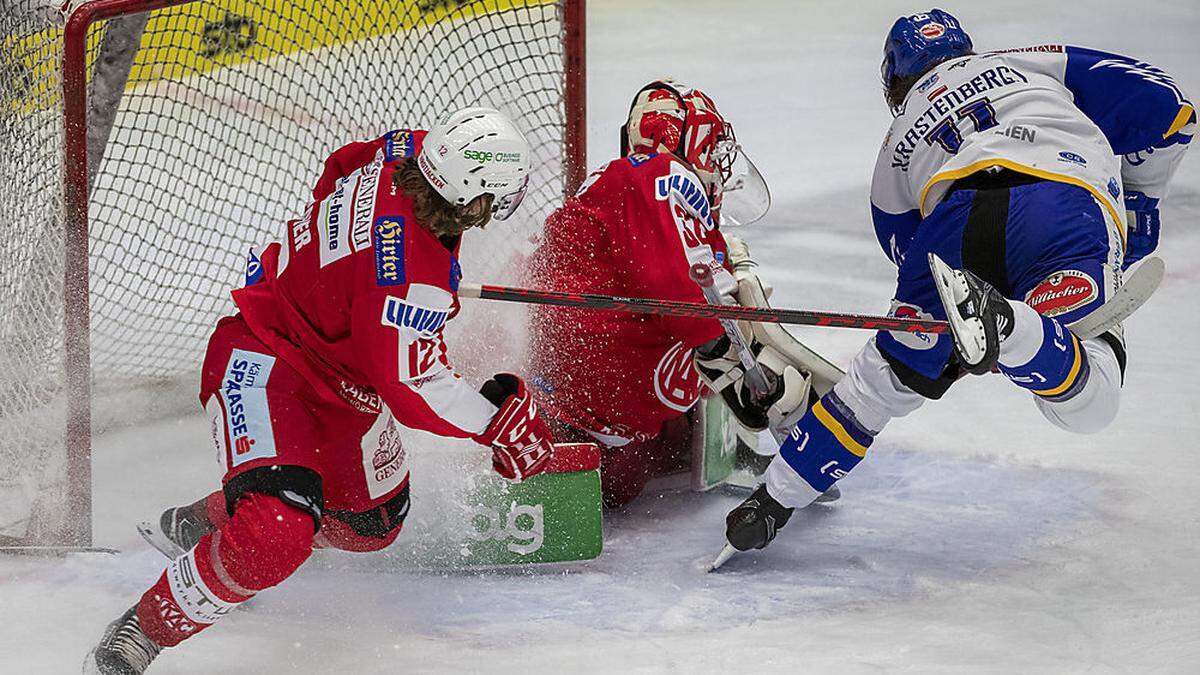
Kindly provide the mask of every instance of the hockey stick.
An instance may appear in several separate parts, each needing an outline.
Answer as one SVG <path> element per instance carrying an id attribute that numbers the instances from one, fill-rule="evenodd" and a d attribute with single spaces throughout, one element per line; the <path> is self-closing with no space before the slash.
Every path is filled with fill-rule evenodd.
<path id="1" fill-rule="evenodd" d="M 640 298 L 582 293 L 570 293 L 493 285 L 462 283 L 458 294 L 463 297 L 513 302 L 698 318 L 720 318 L 757 322 L 937 334 L 950 332 L 945 321 L 866 315 L 822 311 L 733 305 L 717 305 L 648 298 Z M 1165 273 L 1165 265 L 1159 257 L 1147 259 L 1136 268 L 1124 285 L 1098 309 L 1082 319 L 1067 326 L 1081 339 L 1096 337 L 1125 320 L 1145 303 L 1158 287 Z"/>
<path id="2" fill-rule="evenodd" d="M 1068 327 L 1079 339 L 1084 340 L 1094 338 L 1115 327 L 1141 307 L 1157 289 L 1165 275 L 1165 264 L 1161 258 L 1153 257 L 1144 260 L 1133 272 L 1122 286 L 1100 307 L 1086 316 L 1072 323 Z"/>
<path id="3" fill-rule="evenodd" d="M 853 314 L 823 311 L 764 307 L 745 307 L 738 305 L 718 305 L 661 299 L 628 297 L 585 293 L 571 293 L 491 285 L 462 283 L 459 289 L 460 297 L 476 298 L 521 303 L 622 311 L 647 314 L 701 318 L 710 318 L 871 330 L 881 330 L 937 334 L 949 332 L 948 324 L 943 321 Z"/>

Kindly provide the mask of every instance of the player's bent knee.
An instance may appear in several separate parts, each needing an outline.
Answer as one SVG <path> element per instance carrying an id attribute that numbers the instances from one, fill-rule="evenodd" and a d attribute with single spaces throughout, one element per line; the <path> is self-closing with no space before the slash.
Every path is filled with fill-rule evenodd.
<path id="1" fill-rule="evenodd" d="M 292 574 L 311 554 L 315 529 L 313 521 L 309 513 L 288 503 L 276 496 L 257 493 L 246 493 L 238 500 L 230 521 L 218 531 L 217 552 L 220 562 L 229 578 L 242 588 L 257 591 L 276 585 Z"/>
<path id="2" fill-rule="evenodd" d="M 1082 342 L 1089 362 L 1088 380 L 1075 397 L 1061 401 L 1037 400 L 1038 408 L 1047 419 L 1060 428 L 1079 434 L 1095 434 L 1107 428 L 1115 418 L 1119 409 L 1122 380 L 1122 369 L 1121 357 L 1106 339 L 1093 339 Z"/>
<path id="3" fill-rule="evenodd" d="M 323 548 L 333 548 L 343 551 L 358 553 L 364 553 L 380 551 L 391 545 L 400 534 L 402 527 L 399 523 L 394 528 L 380 536 L 365 536 L 357 532 L 349 525 L 335 518 L 327 520 L 316 538 L 317 546 Z"/>
<path id="4" fill-rule="evenodd" d="M 234 476 L 226 482 L 223 489 L 228 513 L 232 516 L 241 499 L 248 494 L 271 495 L 287 504 L 308 513 L 313 522 L 314 529 L 320 529 L 324 508 L 323 482 L 317 471 L 305 467 L 289 465 L 272 465 L 254 468 Z"/>
<path id="5" fill-rule="evenodd" d="M 410 490 L 407 481 L 399 490 L 382 504 L 362 512 L 332 511 L 323 519 L 321 532 L 317 538 L 317 545 L 352 552 L 371 552 L 381 550 L 392 544 L 400 533 L 410 507 Z"/>

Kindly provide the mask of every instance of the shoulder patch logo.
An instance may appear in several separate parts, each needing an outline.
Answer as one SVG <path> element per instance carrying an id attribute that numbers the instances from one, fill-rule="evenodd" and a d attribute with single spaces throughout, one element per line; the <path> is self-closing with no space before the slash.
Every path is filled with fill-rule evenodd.
<path id="1" fill-rule="evenodd" d="M 673 195 L 677 198 L 678 202 L 703 223 L 706 230 L 712 229 L 714 225 L 706 192 L 699 185 L 693 175 L 673 169 L 670 175 L 659 177 L 656 181 L 656 199 L 663 201 L 667 200 Z"/>
<path id="2" fill-rule="evenodd" d="M 373 230 L 377 285 L 382 286 L 394 286 L 406 283 L 404 264 L 404 218 L 400 216 L 385 216 L 376 219 Z"/>
<path id="3" fill-rule="evenodd" d="M 901 345 L 910 349 L 924 351 L 932 348 L 937 344 L 938 335 L 929 333 L 901 331 L 890 331 L 889 334 Z M 898 318 L 919 319 L 933 319 L 932 315 L 915 305 L 893 300 L 889 316 Z"/>
<path id="4" fill-rule="evenodd" d="M 1023 300 L 1043 316 L 1052 317 L 1068 313 L 1095 301 L 1099 295 L 1099 289 L 1095 280 L 1089 275 L 1081 271 L 1071 269 L 1054 273 L 1032 289 Z"/>
<path id="5" fill-rule="evenodd" d="M 436 336 L 448 319 L 449 311 L 441 309 L 433 309 L 410 304 L 396 297 L 388 296 L 385 302 L 381 319 L 382 324 L 402 330 L 409 329 L 416 332 L 420 337 L 431 338 Z"/>
<path id="6" fill-rule="evenodd" d="M 391 162 L 401 159 L 410 157 L 414 154 L 415 148 L 415 143 L 411 131 L 406 129 L 389 131 L 385 136 L 385 161 Z"/>

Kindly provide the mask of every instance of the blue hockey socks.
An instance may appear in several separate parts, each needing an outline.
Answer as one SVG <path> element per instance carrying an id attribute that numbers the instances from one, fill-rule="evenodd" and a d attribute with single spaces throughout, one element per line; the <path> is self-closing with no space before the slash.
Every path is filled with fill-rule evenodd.
<path id="1" fill-rule="evenodd" d="M 1012 333 L 1000 345 L 999 370 L 1016 384 L 1048 400 L 1067 400 L 1083 388 L 1088 376 L 1088 362 L 1086 353 L 1080 341 L 1061 323 L 1055 319 L 1041 315 L 1023 302 L 1010 302 L 1014 311 L 1014 327 Z"/>
<path id="2" fill-rule="evenodd" d="M 836 393 L 831 391 L 813 406 L 796 425 L 781 446 L 779 455 L 814 491 L 813 498 L 827 490 L 861 461 L 874 439 L 874 433 L 862 426 Z"/>

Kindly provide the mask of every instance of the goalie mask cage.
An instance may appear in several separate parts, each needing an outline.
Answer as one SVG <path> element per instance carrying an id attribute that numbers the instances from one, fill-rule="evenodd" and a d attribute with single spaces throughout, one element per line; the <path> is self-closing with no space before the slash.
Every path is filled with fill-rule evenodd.
<path id="1" fill-rule="evenodd" d="M 167 402 L 193 399 L 206 341 L 215 319 L 235 311 L 227 291 L 241 283 L 248 249 L 279 238 L 285 221 L 302 210 L 325 156 L 348 141 L 371 138 L 396 127 L 426 128 L 457 107 L 488 104 L 512 115 L 534 145 L 535 167 L 526 201 L 514 218 L 465 237 L 463 276 L 479 281 L 503 279 L 514 258 L 528 253 L 546 215 L 581 183 L 585 170 L 584 1 L 578 0 L 98 0 L 63 6 L 44 0 L 0 0 L 0 167 L 0 210 L 7 222 L 0 237 L 0 545 L 85 547 L 91 544 L 92 431 L 151 417 L 170 408 Z"/>

